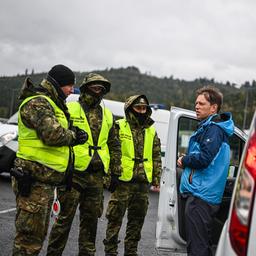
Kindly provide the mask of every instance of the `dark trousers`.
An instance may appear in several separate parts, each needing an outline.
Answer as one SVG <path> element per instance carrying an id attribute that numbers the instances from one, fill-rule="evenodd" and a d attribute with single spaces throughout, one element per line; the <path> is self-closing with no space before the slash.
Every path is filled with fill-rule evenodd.
<path id="1" fill-rule="evenodd" d="M 211 205 L 199 198 L 192 196 L 188 196 L 186 201 L 185 212 L 185 220 L 187 243 L 187 250 L 188 256 L 209 256 L 213 255 L 211 245 L 212 247 L 211 237 L 213 221 L 214 217 L 219 209 L 219 205 Z"/>

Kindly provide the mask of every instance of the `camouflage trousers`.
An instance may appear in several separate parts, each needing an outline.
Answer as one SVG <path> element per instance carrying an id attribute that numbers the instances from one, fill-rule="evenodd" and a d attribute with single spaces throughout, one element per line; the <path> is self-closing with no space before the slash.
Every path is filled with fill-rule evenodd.
<path id="1" fill-rule="evenodd" d="M 111 196 L 107 209 L 106 216 L 108 220 L 107 228 L 106 233 L 106 239 L 104 240 L 105 250 L 106 255 L 117 255 L 118 243 L 118 236 L 122 223 L 123 218 L 127 208 L 127 219 L 126 234 L 124 242 L 124 256 L 137 256 L 137 251 L 138 243 L 141 238 L 141 231 L 147 211 L 148 207 L 148 184 L 128 183 L 122 182 L 117 188 L 115 192 Z"/>
<path id="2" fill-rule="evenodd" d="M 85 183 L 79 189 L 74 185 L 76 188 L 73 187 L 71 191 L 59 190 L 58 193 L 58 198 L 61 206 L 61 210 L 57 220 L 54 224 L 51 231 L 47 251 L 47 256 L 56 256 L 61 255 L 66 245 L 71 227 L 78 205 L 80 213 L 79 216 L 80 220 L 79 241 L 79 255 L 88 256 L 94 256 L 96 251 L 95 247 L 95 243 L 97 230 L 98 218 L 101 217 L 103 210 L 103 172 L 99 172 L 95 174 L 85 174 Z"/>
<path id="3" fill-rule="evenodd" d="M 53 202 L 53 193 L 54 187 L 46 184 L 40 183 L 36 183 L 32 185 L 31 192 L 30 196 L 26 197 L 19 196 L 16 190 L 16 197 L 17 211 L 15 223 L 16 231 L 13 248 L 13 256 L 37 255 L 39 254 L 46 236 L 49 224 L 49 220 L 52 202 Z M 15 184 L 14 189 L 15 191 Z"/>

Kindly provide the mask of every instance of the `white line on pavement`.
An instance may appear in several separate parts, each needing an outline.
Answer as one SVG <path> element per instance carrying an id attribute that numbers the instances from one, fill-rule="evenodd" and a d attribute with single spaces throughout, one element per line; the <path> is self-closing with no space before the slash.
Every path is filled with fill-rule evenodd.
<path id="1" fill-rule="evenodd" d="M 0 214 L 2 214 L 14 211 L 17 209 L 15 208 L 11 208 L 7 210 L 0 211 Z"/>

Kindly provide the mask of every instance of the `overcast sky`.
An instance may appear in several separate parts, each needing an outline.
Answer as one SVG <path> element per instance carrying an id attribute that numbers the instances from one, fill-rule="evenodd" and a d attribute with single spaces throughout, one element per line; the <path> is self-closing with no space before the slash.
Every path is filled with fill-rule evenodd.
<path id="1" fill-rule="evenodd" d="M 228 81 L 239 84 L 256 79 L 256 0 L 89 0 L 1 0 L 0 15 L 0 75 L 14 75 L 24 73 L 26 68 L 30 72 L 33 68 L 35 72 L 47 72 L 54 64 L 63 63 L 75 71 L 89 71 L 97 69 L 115 68 L 131 66 L 137 66 L 142 73 L 146 72 L 159 77 L 170 76 L 181 79 L 190 80 L 201 77 L 213 78 L 217 81 L 224 82 Z"/>

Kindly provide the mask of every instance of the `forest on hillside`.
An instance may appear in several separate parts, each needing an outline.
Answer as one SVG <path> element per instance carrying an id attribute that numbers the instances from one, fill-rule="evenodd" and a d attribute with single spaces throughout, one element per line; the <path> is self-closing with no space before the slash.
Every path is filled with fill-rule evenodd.
<path id="1" fill-rule="evenodd" d="M 256 81 L 245 81 L 240 87 L 227 81 L 225 84 L 217 82 L 213 79 L 203 78 L 199 78 L 192 81 L 188 81 L 181 79 L 173 78 L 173 76 L 160 78 L 146 73 L 141 73 L 138 67 L 131 67 L 89 71 L 92 72 L 97 72 L 101 74 L 111 81 L 111 91 L 105 96 L 108 99 L 123 101 L 129 96 L 135 94 L 145 94 L 151 103 L 157 103 L 164 104 L 168 110 L 172 106 L 182 107 L 183 108 L 194 109 L 195 91 L 199 88 L 206 85 L 210 85 L 218 87 L 224 95 L 224 103 L 221 111 L 228 111 L 232 112 L 233 118 L 237 126 L 243 129 L 248 129 L 252 117 L 256 107 Z M 1 98 L 0 105 L 0 117 L 7 118 L 17 111 L 19 104 L 18 97 L 20 89 L 26 77 L 29 76 L 35 84 L 40 83 L 42 79 L 46 76 L 46 73 L 34 73 L 32 70 L 31 74 L 26 74 L 9 77 L 5 76 L 0 77 Z M 76 76 L 76 87 L 79 87 L 83 79 L 88 72 L 75 72 Z"/>

